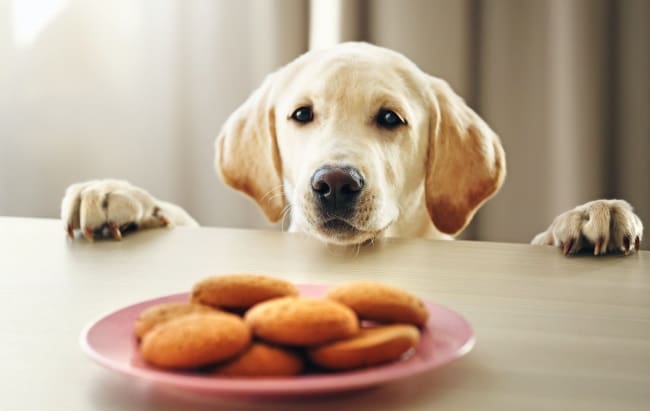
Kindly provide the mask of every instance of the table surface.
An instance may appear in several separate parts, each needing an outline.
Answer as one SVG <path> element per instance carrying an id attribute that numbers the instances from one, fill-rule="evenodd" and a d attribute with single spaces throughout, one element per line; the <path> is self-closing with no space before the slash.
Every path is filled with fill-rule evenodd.
<path id="1" fill-rule="evenodd" d="M 518 244 L 410 239 L 387 239 L 357 250 L 333 249 L 299 234 L 215 228 L 184 228 L 154 230 L 133 234 L 120 242 L 68 240 L 59 220 L 0 218 L 0 342 L 0 410 L 62 409 L 69 411 L 108 410 L 239 410 L 256 409 L 363 410 L 470 410 L 647 410 L 650 403 L 650 251 L 627 256 L 580 256 L 567 258 L 554 248 Z M 126 377 L 100 367 L 85 356 L 79 346 L 79 334 L 89 322 L 117 308 L 154 297 L 188 290 L 195 281 L 215 273 L 254 272 L 280 276 L 295 282 L 335 284 L 364 278 L 389 283 L 450 307 L 464 315 L 475 328 L 478 343 L 469 355 L 440 369 L 364 391 L 316 398 L 272 400 L 208 398 L 176 392 Z"/>

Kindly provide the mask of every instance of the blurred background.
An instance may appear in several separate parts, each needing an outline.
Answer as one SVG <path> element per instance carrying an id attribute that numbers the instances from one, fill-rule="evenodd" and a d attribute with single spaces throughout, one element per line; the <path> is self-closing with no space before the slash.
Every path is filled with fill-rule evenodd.
<path id="1" fill-rule="evenodd" d="M 650 1 L 644 0 L 236 0 L 210 1 L 154 0 L 0 0 L 0 215 L 58 217 L 61 197 L 68 184 L 94 178 L 123 178 L 187 209 L 202 225 L 271 228 L 251 201 L 224 186 L 213 169 L 213 142 L 224 120 L 260 83 L 266 74 L 306 51 L 348 40 L 363 40 L 394 49 L 413 59 L 425 72 L 444 78 L 482 115 L 502 139 L 508 157 L 508 177 L 502 191 L 482 209 L 464 237 L 473 239 L 526 242 L 549 225 L 555 215 L 584 202 L 605 196 L 630 200 L 648 228 L 650 224 Z"/>

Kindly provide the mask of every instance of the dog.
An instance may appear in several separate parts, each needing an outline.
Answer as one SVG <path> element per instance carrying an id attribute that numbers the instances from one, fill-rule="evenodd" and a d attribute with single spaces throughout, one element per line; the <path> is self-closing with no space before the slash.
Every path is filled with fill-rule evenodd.
<path id="1" fill-rule="evenodd" d="M 397 52 L 365 43 L 344 43 L 329 49 L 308 52 L 267 77 L 263 83 L 227 120 L 216 140 L 215 167 L 225 183 L 251 197 L 272 223 L 289 217 L 289 231 L 307 233 L 328 243 L 343 245 L 362 244 L 383 236 L 420 237 L 451 240 L 468 225 L 476 211 L 499 190 L 506 176 L 506 157 L 498 136 L 444 81 L 424 73 L 411 61 Z M 125 181 L 96 180 L 72 185 L 67 189 L 61 204 L 61 217 L 71 238 L 78 229 L 89 240 L 102 233 L 119 240 L 124 230 L 179 225 L 199 225 L 186 211 L 176 205 L 160 201 L 144 190 Z M 579 206 L 558 216 L 546 231 L 533 237 L 532 244 L 559 246 L 565 255 L 591 248 L 596 255 L 612 252 L 629 253 L 640 248 L 644 226 L 629 204 L 622 200 L 597 200 Z"/>

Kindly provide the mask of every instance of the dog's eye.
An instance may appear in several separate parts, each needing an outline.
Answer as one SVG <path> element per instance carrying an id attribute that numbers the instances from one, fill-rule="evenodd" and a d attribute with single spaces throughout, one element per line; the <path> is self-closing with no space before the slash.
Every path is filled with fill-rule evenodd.
<path id="1" fill-rule="evenodd" d="M 312 121 L 313 119 L 313 112 L 311 107 L 307 106 L 303 107 L 301 107 L 295 110 L 291 116 L 292 119 L 300 123 L 308 123 Z"/>
<path id="2" fill-rule="evenodd" d="M 376 123 L 381 127 L 388 129 L 392 129 L 400 125 L 406 124 L 406 122 L 397 114 L 393 110 L 381 109 L 377 115 L 376 119 Z"/>

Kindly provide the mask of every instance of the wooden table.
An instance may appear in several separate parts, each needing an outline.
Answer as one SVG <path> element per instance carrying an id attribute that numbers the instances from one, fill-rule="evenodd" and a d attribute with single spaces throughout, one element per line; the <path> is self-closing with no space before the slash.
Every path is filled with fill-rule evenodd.
<path id="1" fill-rule="evenodd" d="M 68 240 L 58 220 L 0 218 L 0 365 L 0 409 L 4 411 L 56 409 L 70 411 L 111 410 L 300 409 L 336 411 L 357 410 L 641 410 L 650 410 L 650 252 L 645 251 L 628 257 L 563 257 L 557 249 L 517 244 L 390 239 L 348 254 L 297 234 L 212 228 L 157 230 L 134 234 L 120 242 L 104 241 L 92 243 Z M 477 346 L 468 356 L 440 369 L 370 390 L 321 398 L 256 402 L 242 399 L 208 399 L 171 391 L 113 373 L 91 362 L 80 350 L 79 335 L 85 325 L 98 316 L 135 302 L 188 289 L 195 281 L 217 272 L 265 272 L 297 282 L 332 284 L 368 278 L 400 286 L 424 298 L 447 305 L 467 317 L 477 331 Z"/>

